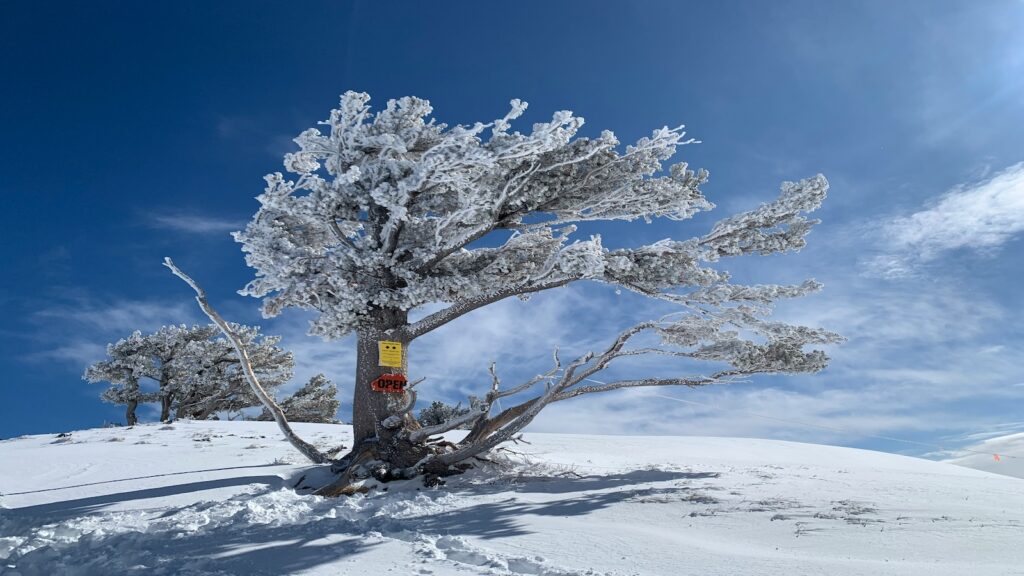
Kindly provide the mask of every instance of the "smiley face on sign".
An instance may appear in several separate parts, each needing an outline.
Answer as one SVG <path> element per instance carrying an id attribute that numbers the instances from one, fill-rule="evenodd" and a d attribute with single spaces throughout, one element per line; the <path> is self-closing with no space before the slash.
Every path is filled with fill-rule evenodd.
<path id="1" fill-rule="evenodd" d="M 379 362 L 379 366 L 388 367 L 402 367 L 402 343 L 395 341 L 378 341 Z"/>

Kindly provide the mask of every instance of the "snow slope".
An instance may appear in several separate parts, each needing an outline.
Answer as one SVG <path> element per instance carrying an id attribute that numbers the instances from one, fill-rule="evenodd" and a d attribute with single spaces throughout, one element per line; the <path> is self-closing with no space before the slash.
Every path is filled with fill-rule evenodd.
<path id="1" fill-rule="evenodd" d="M 688 437 L 629 437 L 526 434 L 527 442 L 511 447 L 522 454 L 502 453 L 490 475 L 477 471 L 452 479 L 442 489 L 419 489 L 415 483 L 392 484 L 386 493 L 329 500 L 298 494 L 289 486 L 325 472 L 305 464 L 280 438 L 272 422 L 182 422 L 169 427 L 158 425 L 78 431 L 68 437 L 34 436 L 0 442 L 0 573 L 13 575 L 212 574 L 617 575 L 1001 575 L 1024 573 L 1024 480 L 947 464 L 861 450 L 764 440 Z M 298 431 L 325 449 L 348 441 L 351 431 L 346 426 L 297 424 Z"/>
<path id="2" fill-rule="evenodd" d="M 951 463 L 967 467 L 1020 478 L 1024 478 L 1024 432 L 1010 435 L 987 439 L 977 444 L 966 447 L 971 452 L 965 451 L 958 456 L 947 461 Z M 993 455 L 998 455 L 999 459 L 994 458 Z"/>

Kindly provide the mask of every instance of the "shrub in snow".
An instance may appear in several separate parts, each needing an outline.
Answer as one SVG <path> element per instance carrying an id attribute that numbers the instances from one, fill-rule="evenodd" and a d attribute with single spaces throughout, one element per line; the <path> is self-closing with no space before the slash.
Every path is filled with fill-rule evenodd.
<path id="1" fill-rule="evenodd" d="M 435 400 L 427 407 L 420 410 L 419 415 L 417 419 L 419 424 L 424 427 L 440 425 L 450 420 L 464 416 L 470 413 L 471 408 L 464 408 L 459 405 L 452 405 L 439 401 Z M 469 422 L 461 427 L 467 429 L 469 429 Z M 475 398 L 471 398 L 471 406 L 474 405 Z"/>

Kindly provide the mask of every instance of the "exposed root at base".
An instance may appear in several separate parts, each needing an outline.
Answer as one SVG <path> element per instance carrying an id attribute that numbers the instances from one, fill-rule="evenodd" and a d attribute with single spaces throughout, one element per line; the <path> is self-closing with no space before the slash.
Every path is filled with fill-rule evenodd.
<path id="1" fill-rule="evenodd" d="M 383 451 L 377 442 L 364 442 L 330 467 L 338 476 L 334 481 L 314 491 L 314 495 L 329 497 L 347 496 L 367 493 L 374 488 L 395 480 L 422 479 L 424 487 L 436 487 L 444 484 L 444 477 L 461 474 L 473 466 L 467 462 L 445 465 L 432 457 L 449 451 L 454 445 L 447 442 L 415 443 L 395 439 Z"/>

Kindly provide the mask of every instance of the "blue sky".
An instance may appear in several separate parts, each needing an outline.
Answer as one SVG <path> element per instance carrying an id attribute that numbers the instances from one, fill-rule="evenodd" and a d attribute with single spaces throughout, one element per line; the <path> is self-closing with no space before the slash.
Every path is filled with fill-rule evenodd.
<path id="1" fill-rule="evenodd" d="M 824 172 L 833 187 L 807 248 L 797 254 L 727 264 L 741 281 L 790 282 L 813 276 L 826 284 L 825 292 L 779 308 L 780 318 L 822 325 L 849 336 L 827 371 L 817 376 L 765 377 L 723 388 L 658 391 L 700 406 L 635 391 L 554 405 L 534 423 L 533 430 L 603 433 L 741 435 L 825 442 L 921 454 L 930 449 L 881 440 L 879 434 L 953 447 L 973 438 L 1024 429 L 1024 295 L 1024 35 L 1024 2 L 914 2 L 660 2 L 372 3 L 166 2 L 20 3 L 8 6 L 0 25 L 0 122 L 3 126 L 0 276 L 0 437 L 87 427 L 122 419 L 122 409 L 99 402 L 100 387 L 79 380 L 86 363 L 102 358 L 104 345 L 135 330 L 203 320 L 185 288 L 159 264 L 168 254 L 203 283 L 225 315 L 236 321 L 259 323 L 297 353 L 300 379 L 322 370 L 342 387 L 342 417 L 347 419 L 353 367 L 352 341 L 325 342 L 303 335 L 308 317 L 299 312 L 260 320 L 257 301 L 234 294 L 252 275 L 229 234 L 253 216 L 264 173 L 277 170 L 293 136 L 324 118 L 344 90 L 369 91 L 377 105 L 410 93 L 432 100 L 438 120 L 454 124 L 499 117 L 513 97 L 530 102 L 526 125 L 565 108 L 587 118 L 586 134 L 610 128 L 626 143 L 662 126 L 684 123 L 701 144 L 684 147 L 678 157 L 712 173 L 704 192 L 719 208 L 690 222 L 600 226 L 608 247 L 697 234 L 718 218 L 774 198 L 780 182 Z M 459 321 L 415 344 L 411 370 L 428 378 L 421 395 L 453 400 L 486 387 L 486 366 L 493 358 L 509 382 L 547 368 L 552 345 L 578 351 L 600 345 L 620 328 L 664 311 L 663 307 L 595 285 L 580 285 L 521 302 L 505 302 Z M 651 361 L 619 367 L 621 373 L 662 374 L 673 367 Z M 816 424 L 818 428 L 762 418 L 752 414 Z"/>

